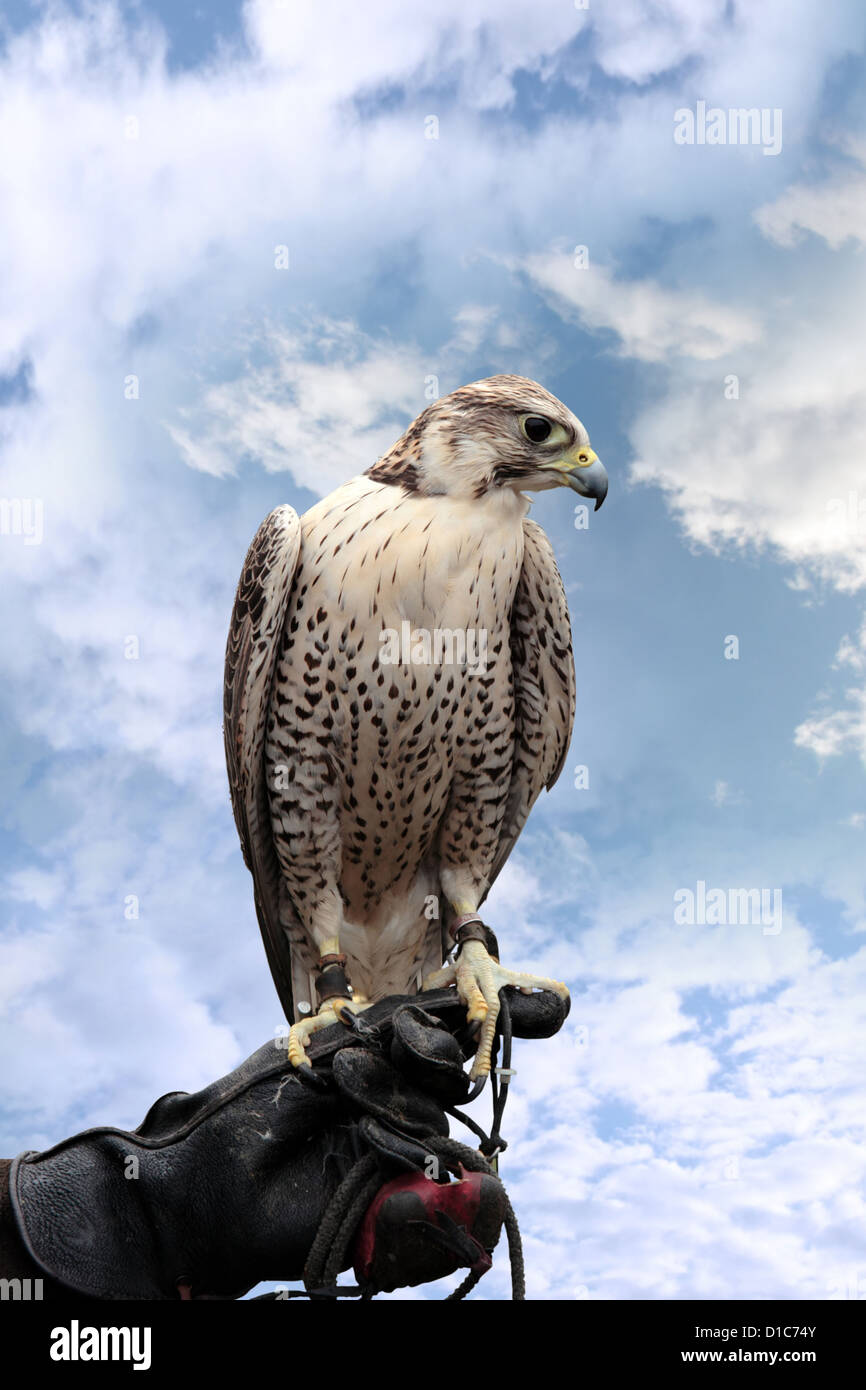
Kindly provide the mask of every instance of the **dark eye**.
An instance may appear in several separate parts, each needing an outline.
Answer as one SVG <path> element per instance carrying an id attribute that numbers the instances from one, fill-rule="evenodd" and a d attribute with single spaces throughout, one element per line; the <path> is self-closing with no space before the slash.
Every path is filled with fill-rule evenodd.
<path id="1" fill-rule="evenodd" d="M 523 422 L 523 429 L 526 436 L 532 443 L 540 443 L 547 439 L 551 433 L 552 428 L 551 424 L 546 418 L 539 416 L 527 416 Z"/>

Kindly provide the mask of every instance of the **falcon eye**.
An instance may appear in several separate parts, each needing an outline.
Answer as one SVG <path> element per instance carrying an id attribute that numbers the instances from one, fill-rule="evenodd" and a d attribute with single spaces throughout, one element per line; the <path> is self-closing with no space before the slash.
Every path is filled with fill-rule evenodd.
<path id="1" fill-rule="evenodd" d="M 531 415 L 522 420 L 523 432 L 532 443 L 540 443 L 544 441 L 550 436 L 552 429 L 551 423 L 545 418 L 540 416 Z"/>

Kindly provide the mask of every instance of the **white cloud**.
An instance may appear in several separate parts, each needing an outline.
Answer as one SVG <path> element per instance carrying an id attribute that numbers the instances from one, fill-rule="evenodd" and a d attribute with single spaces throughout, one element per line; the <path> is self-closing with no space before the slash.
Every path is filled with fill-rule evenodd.
<path id="1" fill-rule="evenodd" d="M 843 638 L 837 651 L 834 665 L 838 667 L 849 666 L 858 671 L 866 670 L 866 619 L 864 619 L 859 631 L 853 638 L 846 634 Z"/>
<path id="2" fill-rule="evenodd" d="M 173 951 L 164 949 L 140 923 L 125 922 L 119 909 L 114 927 L 72 921 L 66 913 L 55 914 L 54 924 L 43 932 L 5 933 L 0 945 L 0 976 L 4 980 L 0 1051 L 4 1059 L 4 1114 L 1 1140 L 3 1154 L 46 1145 L 91 1124 L 106 1123 L 129 1127 L 138 1124 L 160 1090 L 203 1087 L 240 1060 L 236 1036 L 230 1028 L 213 1020 L 206 1005 L 197 1001 Z"/>
<path id="3" fill-rule="evenodd" d="M 795 729 L 795 741 L 797 745 L 809 749 L 820 759 L 838 756 L 848 751 L 857 752 L 866 766 L 866 686 L 850 688 L 846 693 L 849 707 L 810 717 Z M 858 672 L 866 671 L 866 619 L 854 639 L 847 635 L 841 641 L 834 664 L 837 668 L 847 666 Z"/>
<path id="4" fill-rule="evenodd" d="M 799 949 L 781 954 L 756 995 L 743 1003 L 742 985 L 760 980 L 756 958 L 728 941 L 724 950 L 741 958 L 740 969 L 699 969 L 694 977 L 711 983 L 719 1023 L 701 1026 L 677 989 L 659 981 L 658 963 L 681 953 L 664 936 L 664 924 L 654 921 L 633 935 L 609 922 L 641 919 L 637 894 L 600 920 L 578 972 L 569 1027 L 551 1041 L 516 1043 L 516 1075 L 505 1130 L 512 1143 L 501 1166 L 524 1230 L 531 1298 L 729 1298 L 734 1269 L 738 1297 L 829 1298 L 843 1293 L 853 1267 L 866 1271 L 866 1247 L 850 1235 L 866 1213 L 860 1188 L 866 1175 L 858 1041 L 864 1029 L 866 948 L 838 962 Z M 486 1295 L 507 1290 L 506 1260 L 500 1255 Z M 544 880 L 536 882 L 535 909 L 545 911 Z M 481 1100 L 474 1109 L 483 1122 L 486 1108 Z"/>
<path id="5" fill-rule="evenodd" d="M 857 291 L 858 270 L 817 309 L 813 301 L 804 307 L 809 323 L 798 311 L 780 316 L 757 340 L 752 321 L 729 311 L 716 320 L 707 307 L 698 315 L 675 295 L 657 288 L 619 286 L 610 297 L 592 291 L 593 328 L 608 327 L 619 336 L 622 354 L 656 362 L 674 351 L 684 360 L 681 367 L 669 370 L 660 396 L 640 412 L 629 429 L 636 454 L 631 475 L 636 482 L 660 486 L 690 539 L 713 548 L 726 544 L 741 548 L 772 547 L 785 562 L 811 568 L 816 575 L 851 593 L 866 583 L 866 528 L 849 501 L 862 493 L 862 461 L 866 447 L 866 394 L 855 348 L 856 324 L 841 308 Z M 567 308 L 580 305 L 581 290 L 571 288 L 564 260 L 554 263 Z M 656 315 L 642 311 L 655 296 L 666 307 Z M 592 272 L 571 272 L 578 285 Z M 713 370 L 699 359 L 719 358 Z"/>
<path id="6" fill-rule="evenodd" d="M 409 10 L 397 0 L 379 0 L 373 25 L 367 12 L 347 6 L 342 11 L 338 25 L 312 0 L 250 0 L 245 9 L 250 39 L 265 66 L 289 74 L 305 88 L 334 101 L 404 81 L 416 87 L 456 80 L 470 105 L 484 109 L 502 106 L 513 97 L 512 77 L 517 68 L 541 68 L 546 57 L 571 40 L 586 24 L 590 17 L 573 6 L 545 7 L 529 13 L 526 7 L 513 2 L 496 7 L 495 23 L 487 0 L 470 0 L 460 5 L 420 0 Z"/>
<path id="7" fill-rule="evenodd" d="M 661 487 L 688 540 L 711 549 L 768 550 L 796 571 L 790 585 L 808 594 L 811 578 L 853 595 L 866 586 L 866 499 L 863 492 L 863 460 L 866 455 L 866 388 L 860 368 L 860 324 L 849 308 L 866 294 L 866 274 L 860 258 L 847 257 L 842 269 L 800 295 L 776 293 L 760 319 L 646 282 L 620 282 L 603 269 L 576 270 L 568 256 L 552 253 L 527 258 L 526 269 L 564 318 L 577 317 L 584 327 L 615 333 L 621 355 L 665 365 L 662 389 L 634 418 L 629 431 L 636 457 L 630 472 L 634 482 Z M 866 761 L 866 688 L 848 690 L 846 707 L 806 719 L 794 731 L 795 743 L 824 759 L 854 750 Z M 761 223 L 764 232 L 785 243 L 779 209 L 824 232 L 832 245 L 842 245 L 848 235 L 832 238 L 838 191 L 803 200 L 796 188 Z M 838 660 L 862 671 L 862 651 L 849 641 Z M 786 265 L 792 289 L 799 272 L 794 255 Z"/>
<path id="8" fill-rule="evenodd" d="M 620 5 L 604 7 L 594 19 L 599 38 L 599 58 L 606 71 L 612 75 L 636 82 L 645 82 L 656 73 L 673 68 L 695 53 L 705 52 L 726 37 L 726 5 L 720 0 L 672 0 L 661 9 L 652 9 L 642 0 L 625 0 Z"/>
<path id="9" fill-rule="evenodd" d="M 743 794 L 729 785 L 726 781 L 720 779 L 716 781 L 710 800 L 718 807 L 729 805 L 741 805 L 744 800 Z"/>
<path id="10" fill-rule="evenodd" d="M 795 742 L 798 746 L 810 749 L 820 759 L 838 756 L 847 751 L 858 753 L 866 766 L 866 690 L 853 688 L 847 692 L 851 708 L 834 711 L 826 715 L 812 717 L 802 722 L 795 731 Z"/>
<path id="11" fill-rule="evenodd" d="M 788 248 L 795 246 L 806 232 L 811 232 L 823 238 L 831 249 L 837 250 L 850 240 L 866 244 L 866 143 L 854 138 L 843 141 L 843 149 L 859 167 L 853 172 L 849 169 L 824 182 L 813 184 L 794 184 L 777 199 L 757 209 L 755 220 L 765 236 L 779 245 Z"/>
<path id="12" fill-rule="evenodd" d="M 572 314 L 590 331 L 609 330 L 618 335 L 620 355 L 648 362 L 664 362 L 672 355 L 705 361 L 717 359 L 759 338 L 760 328 L 751 313 L 716 302 L 693 290 L 668 289 L 650 280 L 628 281 L 616 278 L 606 266 L 591 264 L 582 269 L 575 266 L 573 255 L 552 252 L 528 256 L 522 265 L 537 286 L 552 295 L 559 311 Z"/>
<path id="13" fill-rule="evenodd" d="M 412 345 L 372 341 L 352 323 L 321 321 L 294 334 L 276 326 L 264 327 L 256 336 L 257 367 L 247 362 L 239 379 L 208 388 L 198 404 L 181 408 L 182 426 L 167 422 L 169 432 L 190 466 L 219 476 L 236 471 L 241 460 L 251 457 L 270 471 L 291 471 L 296 482 L 322 496 L 356 473 L 365 471 L 398 438 L 408 423 L 437 394 L 438 374 L 431 379 L 430 360 Z M 489 320 L 489 314 L 474 315 L 468 306 L 460 314 L 455 338 L 461 354 L 476 346 Z M 447 346 L 437 357 L 437 366 L 451 355 Z"/>
<path id="14" fill-rule="evenodd" d="M 600 922 L 593 935 L 606 953 L 579 967 L 568 1029 L 544 1044 L 516 1042 L 516 1075 L 505 1128 L 511 1143 L 501 1167 L 524 1231 L 531 1298 L 728 1298 L 734 1276 L 738 1297 L 838 1298 L 853 1268 L 866 1268 L 866 1248 L 850 1235 L 866 1213 L 861 1191 L 866 1168 L 859 1072 L 859 1042 L 864 1026 L 866 950 L 842 960 L 827 960 L 808 951 L 778 957 L 776 973 L 748 1003 L 737 996 L 752 967 L 722 975 L 703 969 L 694 976 L 711 982 L 719 1021 L 712 1030 L 687 1011 L 679 991 L 659 982 L 658 961 L 675 955 L 669 941 L 655 942 L 664 924 L 655 922 L 633 935 Z M 505 1255 L 499 1255 L 486 1293 L 507 1294 Z M 616 919 L 639 920 L 639 904 L 617 904 Z M 545 880 L 536 880 L 534 909 L 545 911 Z M 485 1120 L 484 1098 L 474 1106 L 478 1119 Z"/>

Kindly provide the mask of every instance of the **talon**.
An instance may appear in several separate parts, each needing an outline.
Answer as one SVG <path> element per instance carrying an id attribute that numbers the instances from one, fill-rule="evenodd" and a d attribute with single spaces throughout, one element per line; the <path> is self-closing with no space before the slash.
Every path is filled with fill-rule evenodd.
<path id="1" fill-rule="evenodd" d="M 483 1023 L 487 1018 L 489 1011 L 489 1006 L 477 985 L 472 981 L 467 988 L 465 996 L 461 996 L 467 1009 L 467 1021 L 472 1022 L 479 1021 Z"/>
<path id="2" fill-rule="evenodd" d="M 424 978 L 421 984 L 421 992 L 445 988 L 451 985 L 456 980 L 456 968 L 453 963 L 449 963 Z"/>
<path id="3" fill-rule="evenodd" d="M 364 1006 L 351 1000 L 342 998 L 332 998 L 324 1003 L 318 1013 L 293 1025 L 290 1030 L 288 1044 L 288 1057 L 292 1067 L 313 1066 L 305 1052 L 311 1038 L 316 1032 L 342 1021 L 339 1015 L 344 1010 L 354 1013 Z"/>
<path id="4" fill-rule="evenodd" d="M 292 1066 L 296 1068 L 303 1066 L 311 1067 L 312 1065 L 305 1052 L 305 1048 L 306 1044 L 290 1037 L 288 1052 L 289 1061 Z"/>
<path id="5" fill-rule="evenodd" d="M 469 1077 L 473 1081 L 486 1077 L 490 1071 L 497 1024 L 500 1009 L 499 990 L 508 984 L 528 994 L 535 989 L 549 990 L 565 998 L 569 997 L 568 988 L 560 982 L 506 969 L 490 956 L 482 942 L 471 939 L 464 942 L 457 963 L 455 975 L 458 993 L 467 1010 L 467 1022 L 480 1024 L 476 1056 Z"/>

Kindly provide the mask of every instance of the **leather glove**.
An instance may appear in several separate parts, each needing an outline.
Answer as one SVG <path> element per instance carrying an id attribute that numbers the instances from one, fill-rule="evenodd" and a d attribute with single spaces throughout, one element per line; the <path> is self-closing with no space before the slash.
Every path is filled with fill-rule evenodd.
<path id="1" fill-rule="evenodd" d="M 101 1299 L 238 1298 L 263 1279 L 299 1280 L 324 1212 L 341 1181 L 360 1157 L 373 1154 L 383 1184 L 401 1174 L 425 1171 L 430 1155 L 425 1137 L 449 1135 L 443 1107 L 463 1099 L 469 1086 L 461 1065 L 474 1046 L 454 989 L 411 997 L 386 999 L 355 1018 L 351 1031 L 339 1024 L 314 1035 L 309 1052 L 313 1068 L 291 1069 L 283 1047 L 270 1040 L 230 1074 L 197 1093 L 172 1092 L 156 1102 L 136 1131 L 99 1127 L 64 1140 L 45 1152 L 20 1154 L 10 1171 L 10 1194 L 20 1236 L 33 1261 L 52 1279 L 76 1293 Z M 427 1220 L 433 1238 L 402 1253 L 398 1239 L 389 1254 L 387 1278 L 377 1278 L 377 1288 L 422 1282 L 470 1262 L 473 1247 L 493 1248 L 500 1218 L 489 1189 L 468 1217 L 469 1247 L 457 1237 L 442 1242 L 450 1218 Z M 512 1026 L 517 1036 L 547 1036 L 561 1025 L 566 1011 L 556 995 L 512 996 Z M 362 1264 L 367 1271 L 383 1267 L 372 1246 L 368 1221 Z M 401 1279 L 401 1258 L 412 1266 Z"/>

